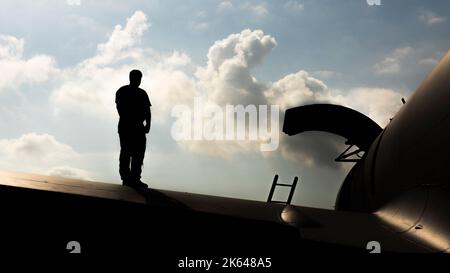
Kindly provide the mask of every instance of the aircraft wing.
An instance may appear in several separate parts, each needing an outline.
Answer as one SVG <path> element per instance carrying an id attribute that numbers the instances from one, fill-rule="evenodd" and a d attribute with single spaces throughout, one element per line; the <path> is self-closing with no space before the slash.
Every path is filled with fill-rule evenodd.
<path id="1" fill-rule="evenodd" d="M 149 228 L 167 241 L 183 241 L 188 237 L 196 238 L 196 244 L 201 244 L 202 240 L 215 242 L 215 247 L 224 244 L 240 244 L 245 241 L 258 243 L 247 251 L 253 251 L 258 244 L 283 246 L 287 243 L 298 247 L 298 252 L 347 250 L 353 252 L 368 252 L 365 247 L 369 241 L 376 241 L 380 243 L 382 251 L 393 252 L 427 252 L 428 250 L 407 240 L 385 228 L 374 214 L 356 213 L 295 206 L 181 192 L 162 190 L 138 191 L 121 185 L 39 175 L 0 171 L 0 201 L 4 218 L 10 223 L 17 223 L 2 228 L 1 234 L 15 234 L 14 241 L 18 252 L 30 240 L 44 234 L 51 243 L 47 245 L 50 252 L 67 251 L 61 245 L 72 237 L 91 245 L 91 251 L 104 250 L 113 236 L 119 243 L 124 237 L 117 231 L 121 229 Z M 118 245 L 129 244 L 134 240 L 127 236 L 127 242 Z M 138 236 L 135 242 L 144 240 Z M 151 243 L 156 242 L 149 236 Z M 190 249 L 187 244 L 185 250 Z"/>

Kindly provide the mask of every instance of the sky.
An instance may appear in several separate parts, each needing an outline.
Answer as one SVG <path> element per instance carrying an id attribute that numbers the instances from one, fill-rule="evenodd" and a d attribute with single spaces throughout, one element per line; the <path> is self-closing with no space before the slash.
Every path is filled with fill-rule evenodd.
<path id="1" fill-rule="evenodd" d="M 222 107 L 226 105 L 277 105 L 280 109 L 280 127 L 286 108 L 319 102 L 339 104 L 359 110 L 384 127 L 401 107 L 401 98 L 407 99 L 450 47 L 449 1 L 381 0 L 381 6 L 368 5 L 366 0 L 337 1 L 331 0 L 242 1 L 188 0 L 140 1 L 38 0 L 34 1 L 6 0 L 0 3 L 0 169 L 87 179 L 119 184 L 118 164 L 119 144 L 114 96 L 117 89 L 128 83 L 128 71 L 139 68 L 144 74 L 141 86 L 149 95 L 152 105 L 152 127 L 147 139 L 147 149 L 142 180 L 154 188 L 265 201 L 274 175 L 279 173 L 281 182 L 289 183 L 298 175 L 299 181 L 293 202 L 298 205 L 333 209 L 337 192 L 350 168 L 349 163 L 334 163 L 333 159 L 345 148 L 345 139 L 331 134 L 312 132 L 290 137 L 280 132 L 279 147 L 273 151 L 260 151 L 260 141 L 214 140 L 176 141 L 171 133 L 176 118 L 171 113 L 176 105 L 192 106 L 195 98 L 202 98 L 207 104 Z M 277 191 L 276 198 L 285 199 L 287 192 Z"/>

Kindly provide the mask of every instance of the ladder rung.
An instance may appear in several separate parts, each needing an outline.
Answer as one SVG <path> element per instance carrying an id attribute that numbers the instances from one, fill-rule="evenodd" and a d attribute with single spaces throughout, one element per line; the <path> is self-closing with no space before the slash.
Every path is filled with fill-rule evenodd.
<path id="1" fill-rule="evenodd" d="M 292 184 L 275 184 L 278 186 L 284 186 L 291 187 L 294 185 Z"/>
<path id="2" fill-rule="evenodd" d="M 287 202 L 283 201 L 273 201 L 273 200 L 268 203 L 271 203 L 285 204 L 287 204 Z"/>

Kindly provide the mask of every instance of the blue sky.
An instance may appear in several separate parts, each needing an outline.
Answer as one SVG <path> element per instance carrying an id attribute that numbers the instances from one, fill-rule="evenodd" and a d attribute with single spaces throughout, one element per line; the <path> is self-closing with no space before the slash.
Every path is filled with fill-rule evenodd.
<path id="1" fill-rule="evenodd" d="M 117 168 L 119 150 L 113 96 L 116 90 L 127 82 L 127 72 L 134 67 L 144 71 L 142 87 L 147 90 L 153 104 L 154 122 L 150 133 L 143 180 L 156 188 L 177 190 L 260 200 L 265 200 L 274 174 L 278 173 L 286 183 L 298 175 L 301 182 L 294 199 L 296 204 L 332 208 L 337 191 L 350 166 L 337 165 L 331 161 L 342 148 L 344 140 L 332 135 L 311 133 L 291 138 L 282 135 L 279 150 L 268 154 L 258 151 L 253 143 L 224 143 L 220 142 L 178 143 L 171 138 L 170 130 L 174 120 L 169 113 L 174 105 L 191 103 L 194 96 L 200 94 L 215 104 L 237 103 L 248 104 L 261 102 L 280 105 L 282 109 L 318 101 L 342 104 L 360 110 L 384 126 L 401 105 L 400 98 L 408 96 L 431 70 L 450 45 L 448 12 L 450 7 L 449 1 L 382 1 L 382 6 L 368 6 L 365 0 L 342 1 L 320 0 L 274 1 L 114 1 L 61 0 L 57 1 L 3 1 L 0 5 L 0 95 L 0 168 L 14 170 L 94 179 L 120 184 Z"/>

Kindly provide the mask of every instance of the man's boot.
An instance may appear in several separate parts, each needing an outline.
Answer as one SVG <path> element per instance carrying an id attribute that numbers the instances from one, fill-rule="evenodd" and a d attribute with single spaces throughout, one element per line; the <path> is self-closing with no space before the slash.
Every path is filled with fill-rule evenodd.
<path id="1" fill-rule="evenodd" d="M 148 186 L 145 182 L 144 184 L 140 179 L 138 180 L 134 183 L 135 188 L 136 187 L 141 188 L 148 188 Z"/>

